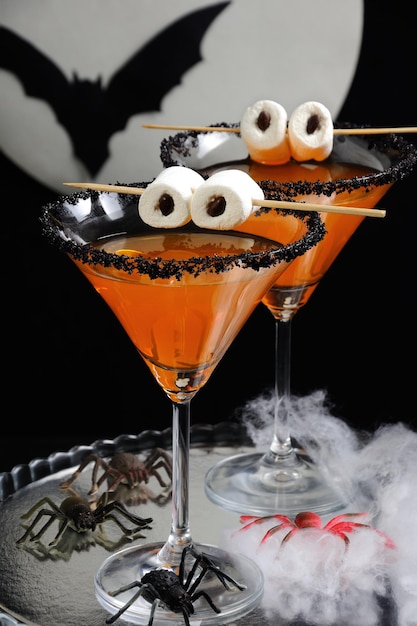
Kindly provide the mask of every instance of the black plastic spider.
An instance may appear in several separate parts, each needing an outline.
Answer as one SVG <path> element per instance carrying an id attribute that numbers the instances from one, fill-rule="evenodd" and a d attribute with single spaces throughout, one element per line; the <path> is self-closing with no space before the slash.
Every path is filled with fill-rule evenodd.
<path id="1" fill-rule="evenodd" d="M 116 523 L 125 535 L 134 535 L 141 529 L 150 529 L 149 524 L 154 520 L 150 518 L 141 518 L 131 513 L 121 504 L 117 500 L 107 503 L 105 493 L 99 500 L 97 505 L 94 509 L 86 499 L 71 490 L 72 494 L 63 500 L 60 506 L 56 505 L 49 497 L 45 497 L 38 501 L 28 512 L 21 516 L 23 520 L 30 519 L 37 509 L 39 511 L 24 533 L 17 541 L 17 545 L 24 544 L 28 536 L 30 542 L 38 542 L 55 520 L 59 521 L 58 532 L 48 545 L 51 546 L 56 544 L 66 529 L 71 528 L 79 533 L 96 530 L 96 526 L 110 520 Z M 115 514 L 116 510 L 123 517 L 134 524 L 133 528 L 126 527 Z M 49 518 L 35 535 L 34 530 L 40 520 L 45 516 Z M 40 508 L 48 504 L 50 508 Z M 136 535 L 143 538 L 143 535 Z"/>
<path id="2" fill-rule="evenodd" d="M 212 572 L 228 591 L 236 587 L 241 591 L 247 588 L 219 569 L 206 553 L 199 552 L 192 545 L 183 549 L 178 575 L 171 569 L 157 569 L 147 572 L 142 578 L 124 586 L 110 593 L 112 597 L 135 587 L 139 589 L 118 612 L 106 620 L 106 624 L 112 624 L 141 596 L 151 604 L 148 626 L 152 626 L 154 620 L 155 610 L 160 606 L 175 613 L 182 613 L 185 625 L 190 626 L 189 617 L 195 613 L 193 603 L 201 597 L 205 599 L 214 612 L 221 613 L 220 609 L 216 606 L 207 592 L 197 589 L 207 572 Z M 185 571 L 185 559 L 189 553 L 195 560 L 188 574 Z M 196 575 L 198 568 L 200 568 L 200 572 Z"/>
<path id="3" fill-rule="evenodd" d="M 114 491 L 119 484 L 126 484 L 129 488 L 133 488 L 137 486 L 141 483 L 148 483 L 153 475 L 160 485 L 164 488 L 168 486 L 166 482 L 161 475 L 159 470 L 164 469 L 171 483 L 172 477 L 172 460 L 169 454 L 164 450 L 160 448 L 154 448 L 143 462 L 138 456 L 132 453 L 126 452 L 116 453 L 107 463 L 103 458 L 96 454 L 92 454 L 87 456 L 70 478 L 60 484 L 61 489 L 68 489 L 81 473 L 88 464 L 94 462 L 92 474 L 92 486 L 89 492 L 89 495 L 95 494 L 106 479 L 108 483 L 108 491 Z M 100 467 L 103 471 L 101 475 L 98 479 L 98 474 Z"/>

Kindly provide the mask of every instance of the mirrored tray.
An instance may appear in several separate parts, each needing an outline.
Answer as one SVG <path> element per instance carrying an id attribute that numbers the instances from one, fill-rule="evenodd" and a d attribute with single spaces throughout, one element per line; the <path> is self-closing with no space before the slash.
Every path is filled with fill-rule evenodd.
<path id="1" fill-rule="evenodd" d="M 139 543 L 153 543 L 165 537 L 169 531 L 171 520 L 170 495 L 152 478 L 148 485 L 131 490 L 117 490 L 117 500 L 123 501 L 128 510 L 140 516 L 153 518 L 152 529 L 143 531 L 144 538 L 125 540 L 119 528 L 111 522 L 105 523 L 93 532 L 79 533 L 71 532 L 53 549 L 48 548 L 48 542 L 57 534 L 59 524 L 56 519 L 42 538 L 42 546 L 18 548 L 15 542 L 26 532 L 20 517 L 46 496 L 59 506 L 67 495 L 58 485 L 69 477 L 88 454 L 95 454 L 108 460 L 117 452 L 131 452 L 144 455 L 153 448 L 162 448 L 169 451 L 171 446 L 171 429 L 162 432 L 146 431 L 136 436 L 122 435 L 113 441 L 105 440 L 72 448 L 68 453 L 58 452 L 45 459 L 35 459 L 28 465 L 17 465 L 11 472 L 0 474 L 0 525 L 2 532 L 0 547 L 0 610 L 4 609 L 4 615 L 0 617 L 0 624 L 32 624 L 38 626 L 81 626 L 103 626 L 109 615 L 98 603 L 94 589 L 94 576 L 99 566 L 113 551 Z M 204 475 L 211 465 L 225 456 L 245 450 L 241 433 L 229 424 L 214 426 L 197 426 L 193 428 L 190 458 L 190 520 L 194 540 L 216 544 L 221 542 L 224 529 L 236 527 L 239 523 L 237 515 L 223 511 L 208 501 L 204 493 Z M 91 462 L 72 485 L 78 493 L 85 496 L 90 490 L 93 464 Z M 261 610 L 250 617 L 252 625 L 264 623 Z M 38 530 L 49 519 L 45 516 L 37 525 Z M 178 616 L 178 624 L 183 624 L 182 615 Z M 247 618 L 235 624 L 247 624 Z M 129 623 L 120 619 L 117 624 Z M 44 508 L 51 509 L 46 502 Z"/>
<path id="2" fill-rule="evenodd" d="M 115 550 L 141 542 L 152 543 L 166 537 L 171 521 L 170 497 L 156 481 L 131 490 L 124 487 L 117 491 L 117 498 L 132 512 L 141 517 L 153 517 L 152 529 L 143 531 L 144 538 L 125 541 L 119 528 L 110 521 L 92 533 L 77 533 L 73 531 L 52 550 L 48 548 L 48 543 L 58 532 L 58 520 L 54 522 L 42 538 L 42 547 L 17 548 L 16 542 L 25 531 L 21 516 L 43 498 L 48 498 L 59 505 L 67 495 L 59 486 L 62 481 L 68 479 L 87 455 L 95 454 L 108 460 L 117 452 L 132 452 L 140 456 L 157 447 L 169 451 L 171 446 L 171 429 L 165 431 L 145 431 L 137 435 L 122 435 L 113 440 L 100 440 L 89 446 L 83 445 L 72 448 L 68 453 L 58 452 L 45 459 L 36 459 L 27 465 L 18 465 L 9 473 L 0 474 L 0 527 L 2 531 L 0 546 L 0 626 L 27 624 L 34 626 L 104 626 L 109 614 L 98 604 L 94 589 L 94 576 L 101 563 Z M 215 425 L 196 425 L 191 431 L 190 472 L 190 512 L 191 528 L 194 540 L 225 546 L 225 532 L 239 527 L 239 515 L 218 507 L 209 501 L 204 492 L 204 477 L 210 467 L 228 456 L 253 449 L 240 428 L 233 424 L 226 423 Z M 284 622 L 268 619 L 260 606 L 244 618 L 236 621 L 234 626 L 278 626 Z M 86 495 L 91 488 L 93 462 L 85 468 L 73 484 L 79 494 Z M 392 607 L 386 605 L 385 612 L 387 620 L 381 623 L 393 626 Z M 304 621 L 285 622 L 285 626 L 308 626 Z M 184 624 L 181 614 L 175 624 Z M 120 619 L 116 624 L 130 624 Z M 198 622 L 191 620 L 191 626 L 197 626 Z M 218 624 L 222 623 L 220 614 Z"/>

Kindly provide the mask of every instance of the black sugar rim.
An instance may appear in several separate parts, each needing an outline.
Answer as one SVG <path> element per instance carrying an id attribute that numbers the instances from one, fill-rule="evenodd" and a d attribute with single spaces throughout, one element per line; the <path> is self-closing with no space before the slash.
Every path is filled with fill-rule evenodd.
<path id="1" fill-rule="evenodd" d="M 149 259 L 148 257 L 121 255 L 107 252 L 88 243 L 79 244 L 64 234 L 63 228 L 66 224 L 61 224 L 57 214 L 64 204 L 76 204 L 79 200 L 92 199 L 96 205 L 100 200 L 100 195 L 108 192 L 87 191 L 61 196 L 58 200 L 43 207 L 40 218 L 43 233 L 52 245 L 82 263 L 92 265 L 100 264 L 131 274 L 135 272 L 147 275 L 152 279 L 175 277 L 179 280 L 184 272 L 197 276 L 207 271 L 219 274 L 237 266 L 251 268 L 257 271 L 263 268 L 283 262 L 288 262 L 303 254 L 316 245 L 325 237 L 326 230 L 318 212 L 308 212 L 276 208 L 272 209 L 261 208 L 265 211 L 273 210 L 286 216 L 292 215 L 300 219 L 306 224 L 307 232 L 297 241 L 282 247 L 272 247 L 266 251 L 254 252 L 244 252 L 240 254 L 221 256 L 194 257 L 186 260 L 163 260 L 159 258 Z M 123 184 L 123 186 L 146 187 L 149 182 Z M 138 202 L 137 196 L 126 194 L 126 202 Z M 269 197 L 269 191 L 265 189 L 265 197 Z M 245 233 L 239 232 L 239 236 Z M 218 233 L 223 231 L 212 231 Z"/>
<path id="2" fill-rule="evenodd" d="M 287 182 L 280 182 L 265 180 L 258 183 L 269 197 L 273 199 L 290 199 L 296 196 L 310 194 L 331 196 L 335 193 L 352 192 L 361 187 L 368 189 L 372 187 L 392 184 L 408 176 L 414 168 L 417 162 L 417 148 L 410 142 L 400 135 L 393 133 L 388 134 L 364 135 L 354 135 L 368 142 L 368 150 L 374 149 L 383 154 L 389 152 L 399 155 L 391 165 L 382 171 L 375 172 L 362 176 L 356 176 L 349 179 L 344 178 L 333 181 L 309 181 L 303 180 Z M 160 158 L 164 167 L 184 164 L 175 159 L 175 154 L 189 156 L 190 148 L 198 148 L 198 136 L 212 131 L 183 131 L 162 140 L 160 146 Z M 359 129 L 368 127 L 345 122 L 338 122 L 333 126 L 340 129 L 347 129 L 352 128 Z M 209 125 L 213 128 L 220 127 L 239 129 L 239 124 L 223 122 Z M 335 142 L 346 142 L 347 135 L 335 135 Z M 233 133 L 234 137 L 241 138 L 240 133 Z"/>

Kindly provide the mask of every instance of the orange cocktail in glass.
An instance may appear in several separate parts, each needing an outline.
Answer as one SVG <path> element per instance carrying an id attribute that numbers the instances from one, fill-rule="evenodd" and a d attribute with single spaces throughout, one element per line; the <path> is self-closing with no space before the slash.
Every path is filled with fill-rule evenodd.
<path id="1" fill-rule="evenodd" d="M 291 321 L 297 311 L 306 303 L 337 256 L 364 219 L 364 216 L 322 211 L 321 216 L 328 233 L 318 245 L 299 257 L 280 275 L 262 300 L 274 317 L 276 332 L 275 414 L 272 440 L 269 450 L 231 457 L 213 467 L 206 475 L 206 493 L 217 505 L 241 513 L 267 514 L 279 512 L 294 515 L 303 510 L 327 513 L 343 508 L 351 499 L 351 492 L 346 494 L 344 478 L 332 475 L 314 460 L 314 445 L 309 450 L 301 449 L 291 436 L 290 362 L 291 358 Z M 219 170 L 233 167 L 242 169 L 258 182 L 268 198 L 286 201 L 290 200 L 319 205 L 338 205 L 343 209 L 354 207 L 373 209 L 391 186 L 409 174 L 415 166 L 417 154 L 414 146 L 397 134 L 335 134 L 332 153 L 325 160 L 300 162 L 290 159 L 286 164 L 274 165 L 255 163 L 248 155 L 248 150 L 237 132 L 217 132 L 214 124 L 211 130 L 182 132 L 161 142 L 161 158 L 164 166 L 181 165 L 193 168 L 203 174 L 209 175 Z M 274 211 L 260 208 L 238 229 L 248 233 L 256 233 L 272 239 L 276 239 Z M 341 130 L 362 131 L 346 123 Z M 234 131 L 238 130 L 238 124 L 220 124 Z M 314 442 L 315 432 L 305 440 Z M 318 440 L 315 448 L 321 448 Z"/>
<path id="2" fill-rule="evenodd" d="M 341 163 L 329 161 L 325 164 L 303 164 L 292 161 L 278 166 L 270 166 L 251 162 L 246 170 L 257 181 L 270 180 L 283 185 L 281 192 L 286 194 L 292 190 L 291 199 L 312 203 L 369 208 L 374 208 L 394 182 L 376 186 L 364 186 L 360 181 L 373 174 L 378 174 L 377 170 L 358 164 Z M 364 219 L 364 216 L 322 212 L 321 216 L 327 231 L 325 238 L 314 248 L 298 259 L 278 278 L 274 286 L 264 297 L 263 301 L 275 318 L 288 320 L 307 302 L 332 263 Z M 262 214 L 258 212 L 249 218 L 244 227 L 237 228 L 274 239 L 274 217 L 272 213 Z M 288 185 L 288 181 L 305 181 L 311 185 L 309 194 L 301 193 L 297 195 L 297 186 Z M 331 182 L 344 180 L 348 181 L 357 179 L 357 186 L 340 187 L 339 193 L 333 192 Z M 314 187 L 318 180 L 324 185 L 315 193 Z M 329 183 L 329 196 L 322 192 Z"/>
<path id="3" fill-rule="evenodd" d="M 157 231 L 141 236 L 119 236 L 96 244 L 107 253 L 147 259 L 152 263 L 157 256 L 164 262 L 171 262 L 170 275 L 156 277 L 136 272 L 129 273 L 111 266 L 77 264 L 119 319 L 132 341 L 160 384 L 171 399 L 189 399 L 207 381 L 213 370 L 253 309 L 258 304 L 271 281 L 271 271 L 257 271 L 231 263 L 227 272 L 203 272 L 204 261 L 196 261 L 195 266 L 201 265 L 200 274 L 194 273 L 193 259 L 202 259 L 217 256 L 220 263 L 229 256 L 237 259 L 246 252 L 263 253 L 271 247 L 271 241 L 222 232 L 180 232 L 175 229 Z M 190 263 L 190 272 L 180 272 L 180 262 Z M 298 228 L 306 228 L 303 222 L 294 218 Z M 279 264 L 282 272 L 288 264 L 284 260 Z M 282 222 L 293 222 L 291 217 L 283 217 Z M 178 274 L 172 273 L 175 262 L 178 267 Z"/>
<path id="4" fill-rule="evenodd" d="M 134 588 L 150 572 L 169 570 L 182 579 L 184 566 L 189 579 L 188 590 L 195 584 L 197 600 L 202 593 L 209 601 L 192 604 L 194 619 L 200 623 L 217 623 L 217 612 L 221 612 L 223 621 L 231 621 L 250 612 L 262 598 L 263 580 L 260 570 L 245 557 L 227 552 L 216 546 L 193 542 L 189 519 L 189 478 L 190 404 L 197 391 L 203 386 L 247 319 L 281 271 L 295 258 L 320 241 L 325 233 L 319 216 L 283 212 L 275 218 L 291 223 L 292 242 L 284 245 L 253 234 L 199 229 L 192 224 L 173 229 L 151 228 L 139 215 L 137 195 L 89 191 L 62 198 L 44 209 L 41 219 L 44 233 L 49 241 L 70 257 L 118 318 L 163 391 L 171 401 L 172 429 L 172 522 L 167 540 L 136 545 L 110 555 L 98 568 L 95 579 L 95 591 L 99 603 L 113 615 L 106 622 L 113 623 L 122 615 L 132 623 L 147 624 L 155 611 L 155 623 L 177 623 L 178 613 L 171 607 L 154 605 Z M 147 389 L 147 381 L 138 381 L 138 411 Z M 76 394 L 75 381 L 68 381 L 64 392 Z M 164 584 L 164 574 L 157 574 Z"/>

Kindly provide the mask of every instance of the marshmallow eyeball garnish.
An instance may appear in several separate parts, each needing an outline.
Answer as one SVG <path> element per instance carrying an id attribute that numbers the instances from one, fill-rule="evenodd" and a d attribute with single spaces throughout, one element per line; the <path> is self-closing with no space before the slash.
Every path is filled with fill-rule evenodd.
<path id="1" fill-rule="evenodd" d="M 288 116 L 284 107 L 278 103 L 270 100 L 260 100 L 253 105 L 247 108 L 240 122 L 240 133 L 252 159 L 257 162 L 262 163 L 279 164 L 288 162 L 290 158 L 290 149 L 287 131 Z"/>
<path id="2" fill-rule="evenodd" d="M 172 166 L 162 171 L 146 188 L 141 195 L 138 208 L 140 216 L 145 223 L 155 228 L 176 228 L 184 225 L 191 220 L 191 199 L 196 189 L 204 182 L 204 178 L 194 170 L 181 166 Z"/>
<path id="3" fill-rule="evenodd" d="M 195 190 L 191 202 L 191 216 L 194 223 L 201 228 L 224 230 L 229 230 L 243 223 L 258 206 L 253 206 L 253 200 L 264 200 L 264 193 L 260 186 L 244 171 L 231 169 L 220 171 L 214 174 Z"/>
<path id="4" fill-rule="evenodd" d="M 292 157 L 298 161 L 304 161 L 313 159 L 317 161 L 323 161 L 329 156 L 333 148 L 333 124 L 330 112 L 323 104 L 315 101 L 309 101 L 298 106 L 291 115 L 288 124 L 288 135 L 291 153 Z"/>

